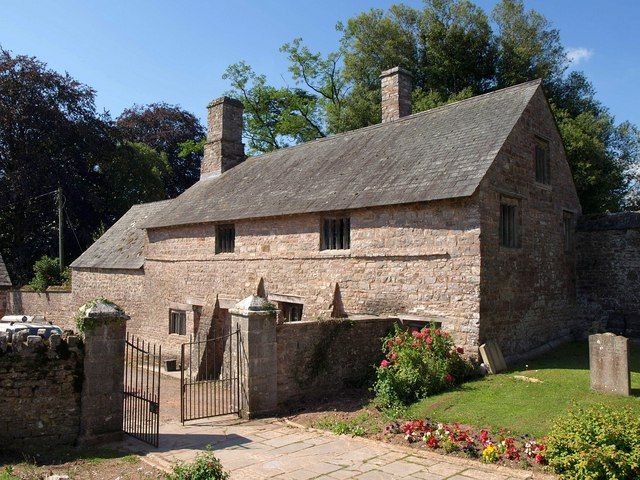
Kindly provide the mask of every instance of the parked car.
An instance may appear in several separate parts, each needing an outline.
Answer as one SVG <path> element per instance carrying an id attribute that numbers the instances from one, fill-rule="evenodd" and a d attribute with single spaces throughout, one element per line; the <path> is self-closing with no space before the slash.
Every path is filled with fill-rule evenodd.
<path id="1" fill-rule="evenodd" d="M 63 332 L 61 328 L 51 323 L 45 321 L 44 317 L 40 316 L 18 315 L 6 315 L 0 319 L 0 332 L 6 332 L 10 340 L 15 332 L 27 330 L 30 335 L 39 335 L 46 339 L 53 333 L 62 334 Z"/>

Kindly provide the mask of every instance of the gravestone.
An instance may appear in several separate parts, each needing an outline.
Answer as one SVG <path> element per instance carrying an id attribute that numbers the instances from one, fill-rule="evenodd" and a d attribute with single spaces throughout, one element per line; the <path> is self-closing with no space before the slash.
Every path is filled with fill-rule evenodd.
<path id="1" fill-rule="evenodd" d="M 499 373 L 506 370 L 507 366 L 500 348 L 495 341 L 488 341 L 480 346 L 480 351 L 483 362 L 487 367 L 490 373 L 493 374 Z"/>
<path id="2" fill-rule="evenodd" d="M 589 335 L 590 382 L 591 389 L 603 392 L 626 396 L 630 396 L 630 380 L 629 361 L 628 338 L 616 335 L 612 333 Z"/>

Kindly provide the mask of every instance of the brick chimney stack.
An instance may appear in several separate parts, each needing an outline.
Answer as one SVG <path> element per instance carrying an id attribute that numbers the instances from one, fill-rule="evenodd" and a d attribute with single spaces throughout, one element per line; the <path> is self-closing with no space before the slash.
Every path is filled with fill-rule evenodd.
<path id="1" fill-rule="evenodd" d="M 380 76 L 381 80 L 382 112 L 382 123 L 392 121 L 411 114 L 412 107 L 411 103 L 412 81 L 411 73 L 401 67 L 395 67 L 382 72 Z"/>
<path id="2" fill-rule="evenodd" d="M 242 140 L 243 114 L 243 104 L 238 100 L 227 97 L 221 97 L 211 102 L 208 106 L 208 125 L 207 140 L 204 147 L 204 155 L 201 166 L 201 179 L 220 175 L 226 171 L 236 166 L 245 160 L 244 147 Z"/>

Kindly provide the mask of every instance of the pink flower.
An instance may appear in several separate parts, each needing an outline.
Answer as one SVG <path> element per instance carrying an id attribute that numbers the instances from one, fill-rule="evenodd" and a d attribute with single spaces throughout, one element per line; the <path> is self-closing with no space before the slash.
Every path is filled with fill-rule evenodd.
<path id="1" fill-rule="evenodd" d="M 381 362 L 380 367 L 383 368 L 389 367 L 390 363 L 388 360 L 384 359 Z"/>
<path id="2" fill-rule="evenodd" d="M 430 345 L 434 342 L 433 341 L 432 337 L 428 336 L 427 338 L 426 336 L 426 342 L 429 346 Z"/>
<path id="3" fill-rule="evenodd" d="M 391 360 L 397 360 L 398 356 L 397 353 L 393 352 L 392 352 L 390 356 Z"/>

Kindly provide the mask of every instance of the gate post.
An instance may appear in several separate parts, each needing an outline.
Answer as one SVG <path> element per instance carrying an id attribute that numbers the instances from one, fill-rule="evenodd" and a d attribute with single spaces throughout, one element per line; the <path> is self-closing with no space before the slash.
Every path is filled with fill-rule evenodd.
<path id="1" fill-rule="evenodd" d="M 122 438 L 123 417 L 123 386 L 126 321 L 129 317 L 116 305 L 102 300 L 98 300 L 81 307 L 78 320 L 84 335 L 84 377 L 81 398 L 80 443 L 85 445 L 118 440 Z"/>
<path id="2" fill-rule="evenodd" d="M 241 394 L 240 415 L 244 418 L 252 418 L 273 414 L 277 409 L 277 357 L 276 326 L 277 310 L 270 308 L 271 304 L 264 299 L 255 295 L 251 295 L 236 305 L 234 309 L 230 309 L 232 332 L 239 331 L 240 340 L 233 359 L 239 367 Z"/>

